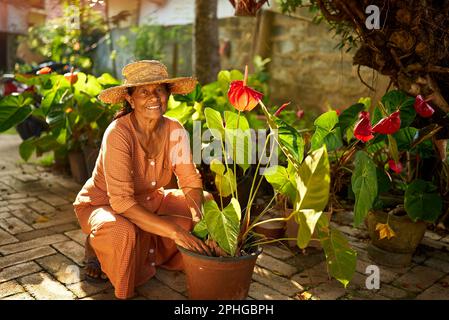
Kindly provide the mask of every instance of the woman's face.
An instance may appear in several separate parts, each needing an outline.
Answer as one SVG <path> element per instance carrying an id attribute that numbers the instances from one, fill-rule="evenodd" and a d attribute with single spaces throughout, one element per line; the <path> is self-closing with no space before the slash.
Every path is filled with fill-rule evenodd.
<path id="1" fill-rule="evenodd" d="M 156 120 L 160 118 L 165 112 L 167 108 L 167 103 L 169 95 L 165 85 L 161 84 L 150 84 L 136 87 L 131 95 L 126 98 L 131 105 L 134 110 L 136 117 L 147 120 Z"/>

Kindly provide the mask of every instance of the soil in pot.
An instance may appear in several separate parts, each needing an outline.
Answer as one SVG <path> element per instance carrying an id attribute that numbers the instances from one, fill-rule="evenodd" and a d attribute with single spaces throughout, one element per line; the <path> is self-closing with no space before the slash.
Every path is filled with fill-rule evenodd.
<path id="1" fill-rule="evenodd" d="M 371 242 L 368 248 L 368 253 L 371 258 L 378 263 L 383 265 L 395 267 L 404 267 L 410 265 L 413 254 L 424 236 L 427 227 L 426 223 L 422 221 L 414 222 L 409 218 L 405 212 L 401 215 L 390 214 L 388 221 L 389 225 L 395 233 L 395 236 L 389 239 L 386 238 L 379 240 L 379 233 L 376 229 L 376 225 L 379 223 L 385 224 L 389 213 L 381 211 L 370 211 L 367 216 L 366 223 L 371 240 Z"/>
<path id="2" fill-rule="evenodd" d="M 263 249 L 260 249 L 250 254 L 237 257 L 212 257 L 192 252 L 181 247 L 178 247 L 182 255 L 187 280 L 188 294 L 190 300 L 243 300 L 247 298 L 254 268 L 256 261 Z"/>

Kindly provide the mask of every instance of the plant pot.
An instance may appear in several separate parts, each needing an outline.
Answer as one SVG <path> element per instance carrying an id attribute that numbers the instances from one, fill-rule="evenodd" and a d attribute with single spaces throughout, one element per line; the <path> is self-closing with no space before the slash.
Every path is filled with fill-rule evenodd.
<path id="1" fill-rule="evenodd" d="M 77 183 L 83 184 L 88 179 L 88 175 L 85 162 L 84 156 L 82 152 L 80 151 L 70 151 L 68 154 L 69 163 L 72 176 Z"/>
<path id="2" fill-rule="evenodd" d="M 371 242 L 368 248 L 368 253 L 371 259 L 380 264 L 393 267 L 405 267 L 410 265 L 414 253 L 417 247 L 423 238 L 427 227 L 426 223 L 422 221 L 414 222 L 406 215 L 396 216 L 398 215 L 390 215 L 389 220 L 389 224 L 396 235 L 390 239 L 385 238 L 380 241 L 378 232 L 376 228 L 377 223 L 386 223 L 387 219 L 388 213 L 381 211 L 370 211 L 367 216 L 366 223 L 371 240 Z"/>
<path id="3" fill-rule="evenodd" d="M 256 226 L 254 229 L 255 232 L 264 235 L 267 239 L 268 240 L 278 239 L 283 238 L 286 231 L 286 226 L 285 221 L 272 221 Z"/>
<path id="4" fill-rule="evenodd" d="M 243 300 L 247 298 L 252 276 L 257 258 L 262 251 L 261 247 L 255 252 L 249 255 L 238 257 L 212 257 L 192 252 L 178 246 L 183 258 L 184 268 L 187 278 L 188 293 L 189 299 L 196 300 Z"/>
<path id="5" fill-rule="evenodd" d="M 85 146 L 82 150 L 84 156 L 86 169 L 87 171 L 87 176 L 91 178 L 93 170 L 95 168 L 97 157 L 98 159 L 99 151 L 99 147 Z"/>

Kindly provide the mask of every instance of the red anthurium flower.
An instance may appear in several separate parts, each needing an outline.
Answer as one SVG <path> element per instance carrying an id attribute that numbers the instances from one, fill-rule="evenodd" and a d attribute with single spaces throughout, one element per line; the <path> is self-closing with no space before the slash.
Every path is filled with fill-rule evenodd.
<path id="1" fill-rule="evenodd" d="M 67 73 L 64 74 L 64 76 L 71 85 L 75 84 L 77 82 L 78 78 L 78 73 L 73 71 L 75 69 L 72 67 L 71 71 Z"/>
<path id="2" fill-rule="evenodd" d="M 48 74 L 52 72 L 52 69 L 49 67 L 44 67 L 42 68 L 36 72 L 37 75 Z"/>
<path id="3" fill-rule="evenodd" d="M 400 113 L 399 109 L 398 111 L 394 112 L 389 116 L 380 120 L 373 128 L 373 132 L 384 134 L 393 134 L 397 132 L 400 128 L 401 124 Z"/>
<path id="4" fill-rule="evenodd" d="M 245 76 L 243 81 L 232 81 L 228 93 L 228 97 L 230 102 L 237 110 L 242 111 L 250 111 L 259 103 L 260 98 L 262 100 L 263 94 L 247 86 L 248 69 L 246 65 L 245 70 Z"/>
<path id="5" fill-rule="evenodd" d="M 296 113 L 296 115 L 298 119 L 302 119 L 302 118 L 304 115 L 304 110 L 300 109 L 298 109 Z"/>
<path id="6" fill-rule="evenodd" d="M 354 128 L 354 136 L 358 139 L 364 142 L 366 142 L 370 140 L 374 137 L 372 133 L 373 133 L 370 121 L 370 117 L 368 112 L 364 111 L 361 111 L 359 115 L 359 120 L 356 124 Z"/>
<path id="7" fill-rule="evenodd" d="M 291 102 L 286 102 L 288 103 L 285 103 L 279 107 L 279 108 L 274 114 L 274 116 L 279 116 L 280 114 Z"/>
<path id="8" fill-rule="evenodd" d="M 388 161 L 388 164 L 391 170 L 398 174 L 402 172 L 403 168 L 401 162 L 396 162 L 392 159 Z"/>
<path id="9" fill-rule="evenodd" d="M 335 109 L 335 110 L 337 114 L 338 117 L 339 115 L 340 117 L 341 111 L 340 109 Z"/>
<path id="10" fill-rule="evenodd" d="M 414 107 L 416 112 L 422 117 L 427 118 L 432 116 L 435 111 L 424 99 L 421 95 L 418 95 L 415 100 Z"/>

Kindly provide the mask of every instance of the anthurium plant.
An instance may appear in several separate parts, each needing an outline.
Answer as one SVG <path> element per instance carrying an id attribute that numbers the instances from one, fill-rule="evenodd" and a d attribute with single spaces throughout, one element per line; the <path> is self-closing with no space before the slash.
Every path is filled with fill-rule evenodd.
<path id="1" fill-rule="evenodd" d="M 18 80 L 34 88 L 34 93 L 26 92 L 17 96 L 8 96 L 0 100 L 0 132 L 19 124 L 31 114 L 45 120 L 49 126 L 49 130 L 39 137 L 33 137 L 22 142 L 19 149 L 22 158 L 27 161 L 33 153 L 41 154 L 50 151 L 63 150 L 68 151 L 81 149 L 83 145 L 99 145 L 103 133 L 119 106 L 111 106 L 104 104 L 97 99 L 97 95 L 105 88 L 118 84 L 120 82 L 107 73 L 98 77 L 73 70 L 63 75 L 52 72 L 50 68 L 46 67 L 38 71 L 36 75 L 31 77 L 16 75 Z"/>
<path id="2" fill-rule="evenodd" d="M 210 163 L 210 168 L 215 174 L 215 183 L 220 194 L 220 201 L 210 200 L 202 205 L 203 218 L 194 228 L 194 234 L 209 244 L 217 256 L 239 256 L 251 254 L 260 245 L 268 242 L 289 240 L 285 238 L 268 240 L 257 234 L 254 230 L 256 226 L 273 221 L 285 220 L 296 218 L 301 225 L 297 238 L 298 245 L 302 248 L 306 247 L 315 230 L 324 249 L 330 274 L 346 286 L 355 272 L 356 260 L 356 252 L 352 250 L 347 241 L 341 233 L 330 226 L 328 218 L 323 213 L 328 203 L 330 182 L 330 173 L 327 146 L 324 144 L 314 149 L 305 150 L 304 140 L 300 133 L 283 121 L 270 113 L 262 101 L 262 94 L 247 85 L 248 74 L 246 69 L 244 79 L 231 82 L 228 94 L 229 101 L 238 112 L 225 111 L 223 115 L 212 108 L 206 108 L 204 112 L 208 129 L 212 132 L 215 142 L 220 145 L 223 157 L 214 157 Z M 246 117 L 258 104 L 266 118 L 266 124 L 270 131 L 264 145 L 262 155 L 266 152 L 270 144 L 271 148 L 267 162 L 262 166 L 260 157 L 257 162 L 256 174 L 252 177 L 252 182 L 248 203 L 239 203 L 236 168 L 238 165 L 244 173 L 253 163 L 252 151 L 255 147 L 252 143 L 250 126 Z M 258 171 L 263 168 L 272 181 L 276 181 L 277 188 L 274 196 L 261 213 L 254 217 L 251 212 L 257 192 L 265 176 Z M 279 193 L 288 193 L 295 210 L 287 217 L 262 219 Z M 280 149 L 288 161 L 288 169 L 272 165 L 270 160 L 276 147 Z M 226 205 L 222 198 L 231 196 L 231 200 Z"/>

